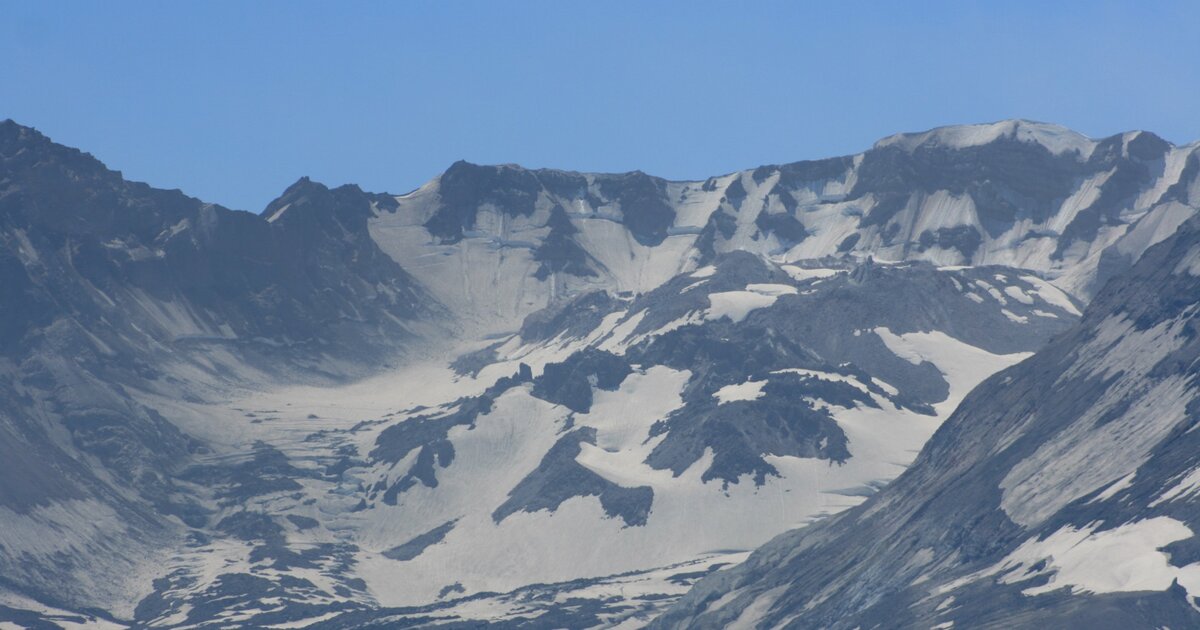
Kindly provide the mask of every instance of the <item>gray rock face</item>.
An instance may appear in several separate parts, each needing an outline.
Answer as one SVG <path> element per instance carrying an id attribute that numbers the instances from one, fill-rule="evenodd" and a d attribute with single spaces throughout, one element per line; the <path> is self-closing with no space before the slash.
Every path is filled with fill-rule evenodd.
<path id="1" fill-rule="evenodd" d="M 410 560 L 418 556 L 428 547 L 439 542 L 453 529 L 455 522 L 449 521 L 437 527 L 383 553 L 385 557 L 395 560 L 402 561 Z"/>
<path id="2" fill-rule="evenodd" d="M 1190 627 L 1200 623 L 1195 607 L 1200 593 L 1189 576 L 1198 567 L 1194 533 L 1200 524 L 1192 480 L 1198 466 L 1196 436 L 1196 304 L 1200 299 L 1196 262 L 1200 257 L 1200 225 L 1192 220 L 1099 293 L 1079 325 L 1028 360 L 995 376 L 976 389 L 934 436 L 909 471 L 863 505 L 811 527 L 785 534 L 754 553 L 745 564 L 706 579 L 656 624 L 660 627 L 719 627 L 739 619 L 756 627 L 932 627 L 953 622 L 955 627 Z"/>
<path id="3" fill-rule="evenodd" d="M 546 364 L 541 376 L 535 380 L 531 395 L 555 404 L 560 404 L 577 413 L 589 413 L 593 400 L 593 389 L 615 391 L 633 370 L 623 358 L 604 351 L 586 350 L 573 354 L 565 362 Z"/>
<path id="4" fill-rule="evenodd" d="M 486 204 L 499 208 L 503 213 L 512 216 L 530 216 L 535 212 L 539 196 L 550 195 L 566 199 L 586 197 L 596 205 L 607 202 L 618 205 L 622 210 L 622 223 L 639 243 L 649 246 L 659 245 L 676 217 L 666 194 L 666 181 L 637 172 L 614 175 L 586 176 L 582 174 L 551 170 L 528 170 L 512 166 L 482 166 L 460 161 L 451 166 L 440 178 L 439 195 L 442 202 L 436 213 L 424 223 L 431 235 L 447 243 L 456 243 L 476 229 L 477 208 Z"/>

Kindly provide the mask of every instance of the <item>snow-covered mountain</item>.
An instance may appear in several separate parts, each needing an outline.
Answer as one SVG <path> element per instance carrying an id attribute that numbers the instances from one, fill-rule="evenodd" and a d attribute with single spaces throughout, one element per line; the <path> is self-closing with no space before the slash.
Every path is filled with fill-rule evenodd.
<path id="1" fill-rule="evenodd" d="M 778 533 L 857 504 L 902 471 L 929 435 L 979 380 L 1027 356 L 1074 321 L 1078 310 L 1066 294 L 1026 272 L 1002 267 L 937 268 L 927 263 L 780 266 L 737 251 L 635 298 L 593 293 L 527 319 L 520 332 L 463 355 L 450 366 L 432 361 L 345 388 L 277 392 L 230 404 L 234 409 L 268 410 L 278 426 L 311 431 L 300 440 L 260 431 L 274 467 L 290 461 L 301 486 L 250 488 L 240 477 L 231 479 L 216 520 L 235 540 L 208 541 L 177 557 L 140 620 L 199 620 L 212 613 L 215 601 L 237 601 L 235 620 L 257 626 L 279 618 L 279 605 L 262 606 L 259 599 L 281 600 L 288 614 L 344 612 L 337 624 L 428 615 L 477 622 L 507 616 L 563 622 L 563 600 L 590 600 L 604 608 L 585 611 L 599 623 L 649 619 L 662 603 L 712 565 L 729 564 Z M 531 584 L 542 584 L 541 602 L 478 601 L 490 593 L 520 593 Z M 633 572 L 638 588 L 617 604 L 610 582 Z M 301 560 L 321 575 L 297 587 L 293 569 Z"/>
<path id="2" fill-rule="evenodd" d="M 1094 141 L 1062 127 L 1024 121 L 1006 121 L 992 124 L 950 127 L 884 138 L 864 154 L 759 168 L 693 182 L 670 182 L 638 172 L 603 175 L 457 163 L 432 182 L 377 209 L 369 228 L 381 247 L 456 312 L 475 315 L 485 330 L 513 330 L 524 316 L 564 297 L 601 288 L 643 292 L 726 251 L 752 251 L 786 262 L 850 253 L 889 261 L 924 260 L 943 265 L 1006 265 L 1035 271 L 1084 301 L 1112 274 L 1128 267 L 1145 248 L 1170 234 L 1200 203 L 1200 143 L 1177 147 L 1148 132 L 1130 132 Z"/>
<path id="3" fill-rule="evenodd" d="M 745 563 L 703 582 L 657 623 L 662 627 L 793 627 L 797 628 L 990 627 L 1184 628 L 1200 625 L 1200 563 L 1197 556 L 1198 503 L 1197 386 L 1197 306 L 1200 302 L 1200 223 L 1192 219 L 1173 236 L 1146 252 L 1132 270 L 1106 285 L 1086 311 L 1081 324 L 1026 361 L 983 382 L 940 429 L 905 475 L 860 506 L 812 527 L 781 536 L 754 553 Z"/>
<path id="4" fill-rule="evenodd" d="M 1142 131 L 1094 141 L 1051 125 L 1012 121 L 893 136 L 857 156 L 766 167 L 695 182 L 670 182 L 640 173 L 605 175 L 456 163 L 439 178 L 404 196 L 299 181 L 257 216 L 124 180 L 92 158 L 9 121 L 0 125 L 0 384 L 0 620 L 187 626 L 309 624 L 339 627 L 496 622 L 569 627 L 647 622 L 708 572 L 742 561 L 751 549 L 788 530 L 858 505 L 901 472 L 975 384 L 1032 354 L 1072 325 L 1096 288 L 1189 218 L 1200 196 L 1200 145 L 1176 147 Z"/>

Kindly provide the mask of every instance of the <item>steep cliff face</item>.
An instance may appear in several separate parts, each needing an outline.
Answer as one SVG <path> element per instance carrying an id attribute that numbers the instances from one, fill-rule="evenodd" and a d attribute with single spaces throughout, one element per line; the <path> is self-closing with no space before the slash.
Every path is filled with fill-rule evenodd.
<path id="1" fill-rule="evenodd" d="M 936 433 L 908 472 L 865 504 L 818 525 L 781 536 L 754 553 L 745 564 L 704 581 L 659 622 L 660 627 L 714 627 L 737 623 L 750 627 L 951 627 L 1069 626 L 1074 627 L 1191 627 L 1199 621 L 1200 570 L 1195 551 L 1200 517 L 1195 500 L 1197 460 L 1197 307 L 1200 297 L 1200 225 L 1192 219 L 1099 293 L 1077 326 L 1030 359 L 983 382 Z"/>

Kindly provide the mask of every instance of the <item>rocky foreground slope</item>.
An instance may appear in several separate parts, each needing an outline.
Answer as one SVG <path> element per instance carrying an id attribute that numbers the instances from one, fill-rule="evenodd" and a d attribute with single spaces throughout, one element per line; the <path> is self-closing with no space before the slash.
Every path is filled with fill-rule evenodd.
<path id="1" fill-rule="evenodd" d="M 819 524 L 781 536 L 752 554 L 744 564 L 706 579 L 655 624 L 659 627 L 792 627 L 796 628 L 995 627 L 1182 628 L 1200 624 L 1200 569 L 1195 532 L 1200 525 L 1197 446 L 1197 307 L 1200 303 L 1200 224 L 1193 219 L 1166 241 L 1150 249 L 1130 271 L 1110 283 L 1089 306 L 1080 324 L 1031 358 L 988 379 L 973 391 L 930 441 L 909 470 L 866 503 Z"/>

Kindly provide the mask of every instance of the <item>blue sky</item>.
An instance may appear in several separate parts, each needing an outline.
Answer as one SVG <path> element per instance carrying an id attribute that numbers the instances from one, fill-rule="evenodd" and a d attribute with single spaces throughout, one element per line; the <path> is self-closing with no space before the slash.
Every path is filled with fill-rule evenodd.
<path id="1" fill-rule="evenodd" d="M 458 160 L 592 171 L 640 170 L 671 178 L 700 178 L 745 167 L 858 152 L 890 132 L 1017 117 L 1061 123 L 1095 137 L 1135 128 L 1151 130 L 1178 144 L 1200 139 L 1200 2 L 1179 2 L 588 2 L 542 1 L 517 2 L 1 2 L 0 7 L 0 115 L 38 128 L 58 141 L 85 149 L 128 176 L 236 208 L 257 211 L 302 174 L 330 184 L 353 182 L 373 191 L 407 192 Z"/>

